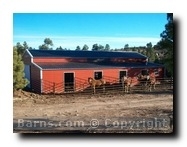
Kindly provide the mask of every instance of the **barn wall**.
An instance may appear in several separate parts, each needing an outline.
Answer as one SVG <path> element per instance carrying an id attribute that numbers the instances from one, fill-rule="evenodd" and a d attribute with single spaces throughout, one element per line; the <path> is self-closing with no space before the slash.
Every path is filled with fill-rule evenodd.
<path id="1" fill-rule="evenodd" d="M 29 82 L 27 86 L 29 88 L 31 88 L 31 83 L 30 85 L 31 81 L 31 76 L 30 65 L 28 65 L 24 64 L 24 71 L 25 77 Z"/>
<path id="2" fill-rule="evenodd" d="M 43 76 L 42 81 L 42 93 L 62 93 L 64 91 L 63 78 L 63 72 L 65 71 L 59 70 L 43 70 L 42 75 L 43 75 L 42 78 Z"/>
<path id="3" fill-rule="evenodd" d="M 54 70 L 44 70 L 43 73 L 43 80 L 42 85 L 43 89 L 43 93 L 63 93 L 64 91 L 64 73 L 72 73 L 73 71 L 75 79 L 74 80 L 75 87 L 75 91 L 79 91 L 87 88 L 91 85 L 88 84 L 88 77 L 94 77 L 94 72 L 97 71 L 101 71 L 103 72 L 103 76 L 107 82 L 111 83 L 118 82 L 119 80 L 119 71 L 122 70 L 127 70 L 122 68 L 120 69 L 97 69 L 79 70 L 58 70 L 52 71 Z"/>
<path id="4" fill-rule="evenodd" d="M 163 67 L 157 68 L 159 67 L 153 67 L 151 68 L 130 68 L 126 69 L 128 70 L 128 76 L 132 77 L 138 75 L 140 73 L 141 73 L 142 70 L 147 70 L 148 69 L 149 71 L 150 76 L 155 76 L 155 69 L 156 70 L 158 70 L 158 75 L 156 75 L 157 78 L 163 78 L 164 76 L 164 68 Z"/>
<path id="5" fill-rule="evenodd" d="M 103 76 L 107 82 L 112 83 L 113 83 L 114 79 L 117 83 L 119 80 L 119 71 L 123 70 L 127 70 L 128 72 L 128 76 L 133 77 L 133 85 L 135 85 L 139 83 L 137 80 L 136 76 L 145 68 L 123 68 L 117 69 L 117 68 L 115 69 L 90 69 L 80 70 L 76 69 L 76 70 L 71 69 L 67 70 L 43 70 L 42 75 L 43 73 L 42 88 L 42 93 L 63 93 L 64 91 L 64 73 L 74 73 L 74 78 L 75 76 L 74 83 L 75 91 L 79 91 L 85 89 L 89 87 L 88 81 L 88 77 L 94 77 L 94 72 L 97 71 L 101 71 L 103 72 Z M 163 68 L 159 68 L 159 73 L 159 77 L 163 77 Z M 151 68 L 149 69 L 150 73 L 155 71 L 153 70 L 158 68 Z"/>
<path id="6" fill-rule="evenodd" d="M 43 89 L 43 93 L 60 93 L 64 92 L 64 73 L 72 73 L 73 71 L 74 75 L 75 79 L 74 78 L 75 90 L 79 90 L 83 88 L 85 88 L 89 86 L 87 82 L 88 77 L 93 77 L 93 71 L 89 70 L 54 70 L 56 71 L 50 70 L 44 70 L 43 73 Z"/>
<path id="7" fill-rule="evenodd" d="M 41 86 L 40 73 L 40 69 L 37 67 L 33 65 L 31 65 L 31 77 L 30 82 L 32 83 L 30 83 L 32 90 L 38 93 L 42 92 L 41 91 Z"/>
<path id="8" fill-rule="evenodd" d="M 31 59 L 32 59 L 28 53 L 29 52 L 25 52 L 23 55 L 23 60 L 24 64 L 31 65 Z"/>

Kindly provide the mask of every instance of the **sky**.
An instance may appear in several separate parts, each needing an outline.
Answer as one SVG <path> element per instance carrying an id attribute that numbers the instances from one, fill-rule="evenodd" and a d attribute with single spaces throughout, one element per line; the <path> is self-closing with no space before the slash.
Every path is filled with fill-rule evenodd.
<path id="1" fill-rule="evenodd" d="M 55 49 L 60 46 L 63 48 L 74 50 L 78 45 L 82 48 L 85 44 L 89 46 L 89 50 L 92 50 L 92 45 L 96 43 L 104 46 L 109 43 L 111 49 L 119 48 L 123 48 L 126 43 L 131 47 L 138 46 L 146 46 L 146 44 L 150 42 L 154 45 L 161 39 L 160 34 L 165 29 L 165 25 L 167 21 L 166 13 L 13 13 L 13 45 L 16 45 L 17 42 L 23 43 L 25 40 L 30 47 L 38 49 L 39 45 L 43 44 L 45 38 L 50 38 L 53 42 L 54 46 L 51 48 Z"/>

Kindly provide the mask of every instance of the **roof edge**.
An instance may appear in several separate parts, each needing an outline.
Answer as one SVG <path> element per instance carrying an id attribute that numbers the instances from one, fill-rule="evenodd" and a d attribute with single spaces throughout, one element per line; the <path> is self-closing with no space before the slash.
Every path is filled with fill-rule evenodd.
<path id="1" fill-rule="evenodd" d="M 33 57 L 33 56 L 27 48 L 24 53 L 24 55 L 26 51 L 30 56 L 32 59 Z"/>

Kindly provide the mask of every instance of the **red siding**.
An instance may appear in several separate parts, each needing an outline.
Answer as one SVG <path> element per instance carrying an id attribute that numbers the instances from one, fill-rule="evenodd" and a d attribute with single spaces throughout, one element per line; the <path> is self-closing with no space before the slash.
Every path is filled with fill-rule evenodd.
<path id="1" fill-rule="evenodd" d="M 79 70 L 44 70 L 43 73 L 42 92 L 45 93 L 63 93 L 64 91 L 64 73 L 72 73 L 73 71 L 75 79 L 74 80 L 75 91 L 79 91 L 89 87 L 89 85 L 87 81 L 88 79 L 88 77 L 94 77 L 94 72 L 97 71 L 101 71 L 103 72 L 103 76 L 108 83 L 118 82 L 119 80 L 119 72 L 122 70 L 127 70 L 128 76 L 133 77 L 133 85 L 135 85 L 139 83 L 136 77 L 144 68 L 140 69 L 140 68 L 122 68 L 118 69 L 99 69 L 95 70 L 91 69 Z M 163 77 L 163 68 L 159 68 L 159 77 Z M 153 74 L 155 68 L 151 68 L 150 70 L 149 68 L 149 72 Z"/>
<path id="2" fill-rule="evenodd" d="M 81 58 L 51 58 L 53 57 L 49 58 L 43 58 L 39 57 L 41 58 L 34 58 L 34 62 L 37 63 L 42 63 L 40 62 L 45 63 L 43 62 L 47 63 L 51 62 L 49 63 L 55 63 L 62 62 L 60 63 L 74 62 L 79 62 L 83 63 L 87 62 L 87 59 Z"/>
<path id="3" fill-rule="evenodd" d="M 59 70 L 54 70 L 56 71 L 50 70 L 45 70 L 41 73 L 43 74 L 42 91 L 44 93 L 62 93 L 63 91 L 63 71 Z M 55 87 L 57 88 L 54 88 Z"/>

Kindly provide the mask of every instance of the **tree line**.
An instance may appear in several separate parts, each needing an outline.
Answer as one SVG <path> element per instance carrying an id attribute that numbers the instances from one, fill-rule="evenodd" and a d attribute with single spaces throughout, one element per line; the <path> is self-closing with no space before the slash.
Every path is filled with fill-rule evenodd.
<path id="1" fill-rule="evenodd" d="M 164 64 L 171 76 L 173 76 L 173 29 L 174 25 L 173 20 L 173 14 L 169 13 L 167 15 L 167 24 L 165 25 L 165 29 L 160 35 L 161 39 L 157 44 L 153 46 L 151 42 L 147 43 L 146 46 L 133 47 L 129 47 L 129 44 L 125 44 L 123 48 L 117 49 L 111 49 L 109 43 L 104 46 L 100 44 L 96 44 L 98 43 L 92 45 L 92 51 L 134 51 L 138 52 L 147 56 L 150 62 L 152 62 Z M 36 49 L 29 46 L 25 40 L 22 45 L 19 41 L 14 47 L 13 45 L 13 86 L 14 90 L 21 89 L 25 87 L 28 83 L 28 82 L 24 77 L 24 66 L 22 56 L 26 49 Z M 54 47 L 53 41 L 49 38 L 45 38 L 43 44 L 39 46 L 40 51 L 41 50 L 53 50 L 53 45 Z M 76 46 L 75 50 L 80 51 L 85 51 L 89 50 L 89 49 L 88 45 L 84 44 L 82 48 L 78 45 L 79 46 Z M 63 48 L 60 46 L 55 49 L 57 50 L 68 50 L 67 48 Z M 160 57 L 159 54 L 163 54 Z"/>
<path id="2" fill-rule="evenodd" d="M 150 42 L 146 44 L 146 46 L 133 47 L 129 47 L 129 44 L 125 44 L 124 47 L 125 48 L 115 49 L 111 49 L 109 44 L 107 44 L 104 46 L 100 44 L 93 44 L 92 49 L 90 50 L 95 51 L 135 51 L 145 55 L 149 58 L 149 61 L 154 62 L 159 62 L 159 59 L 157 54 L 156 53 L 157 49 L 158 49 L 156 45 L 154 47 L 151 42 Z M 53 50 L 52 45 L 53 47 L 53 41 L 49 38 L 45 38 L 44 40 L 44 44 L 40 45 L 39 48 L 41 50 Z M 18 53 L 22 55 L 26 49 L 35 49 L 33 48 L 28 46 L 27 42 L 25 41 L 24 40 L 23 45 L 18 42 L 15 47 L 16 48 L 17 48 Z M 79 46 L 78 46 L 74 49 L 77 51 L 88 51 L 89 49 L 88 45 L 84 44 L 82 48 Z M 63 48 L 60 46 L 55 49 L 57 50 L 68 50 L 70 49 L 64 48 Z"/>

